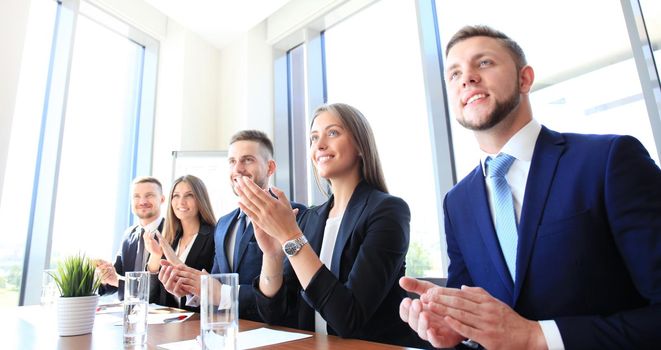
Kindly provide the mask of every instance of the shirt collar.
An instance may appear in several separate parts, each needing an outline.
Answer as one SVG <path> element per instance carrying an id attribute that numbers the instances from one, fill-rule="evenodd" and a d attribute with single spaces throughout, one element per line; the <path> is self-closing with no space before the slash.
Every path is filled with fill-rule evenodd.
<path id="1" fill-rule="evenodd" d="M 146 231 L 144 232 L 150 232 L 155 231 L 159 228 L 158 227 L 163 219 L 164 218 L 160 217 L 159 218 L 151 222 L 144 226 L 143 226 L 139 224 L 138 227 L 138 231 L 141 227 L 142 228 Z"/>
<path id="2" fill-rule="evenodd" d="M 521 161 L 530 162 L 533 154 L 535 145 L 539 134 L 541 130 L 541 124 L 534 119 L 532 120 L 511 137 L 498 153 L 506 153 L 512 156 L 517 160 Z M 486 176 L 486 170 L 485 163 L 487 157 L 494 157 L 498 154 L 491 154 L 481 151 L 481 159 L 480 159 L 483 175 Z"/>

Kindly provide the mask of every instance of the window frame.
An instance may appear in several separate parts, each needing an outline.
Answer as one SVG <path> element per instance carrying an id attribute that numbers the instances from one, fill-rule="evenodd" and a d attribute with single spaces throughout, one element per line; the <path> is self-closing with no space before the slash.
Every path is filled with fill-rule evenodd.
<path id="1" fill-rule="evenodd" d="M 443 276 L 424 276 L 428 277 L 447 277 L 447 268 L 449 264 L 444 229 L 443 200 L 447 192 L 457 183 L 450 117 L 447 101 L 446 87 L 443 75 L 444 65 L 437 18 L 436 17 L 436 0 L 415 0 L 418 19 L 419 36 L 423 62 L 425 93 L 430 127 L 434 172 L 438 190 L 436 194 L 442 254 Z M 308 46 L 311 53 L 305 57 L 303 65 L 306 70 L 306 94 L 305 99 L 308 121 L 314 107 L 326 101 L 318 98 L 325 95 L 324 86 L 320 86 L 319 81 L 324 81 L 323 70 L 319 73 L 319 67 L 323 67 L 323 40 L 317 41 L 322 32 L 379 0 L 348 0 L 340 6 L 327 9 L 303 24 L 291 34 L 275 43 L 274 47 L 286 57 L 287 52 L 299 45 Z M 655 64 L 651 46 L 638 0 L 620 0 L 631 43 L 634 48 L 634 56 L 657 149 L 661 159 L 661 98 L 658 68 Z M 301 159 L 301 153 L 293 150 L 293 139 L 302 136 L 292 132 L 291 127 L 284 129 L 276 127 L 275 138 L 289 141 L 279 144 L 279 148 L 286 144 L 287 151 L 281 151 L 276 158 L 279 164 L 288 164 L 291 174 L 302 166 L 309 167 L 307 159 Z M 293 121 L 289 107 L 291 90 L 284 77 L 275 86 L 275 124 L 291 125 Z M 289 61 L 276 58 L 275 76 L 286 77 L 291 70 Z M 307 179 L 302 180 L 290 176 L 287 183 L 290 193 L 299 193 L 298 186 L 310 187 Z M 314 203 L 314 197 L 293 197 L 304 203 Z M 322 55 L 315 55 L 317 49 Z M 286 95 L 277 92 L 288 91 Z M 310 33 L 320 33 L 318 37 Z M 317 48 L 321 42 L 321 49 Z"/>
<path id="2" fill-rule="evenodd" d="M 46 92 L 43 109 L 36 166 L 35 170 L 21 284 L 19 298 L 19 306 L 39 303 L 43 270 L 50 268 L 51 252 L 53 233 L 53 222 L 58 185 L 57 183 L 61 158 L 63 135 L 76 26 L 78 16 L 84 15 L 109 29 L 115 31 L 100 20 L 95 19 L 92 14 L 81 13 L 81 0 L 58 0 L 57 18 L 55 24 Z M 155 110 L 156 83 L 159 42 L 126 23 L 121 24 L 129 27 L 126 37 L 144 48 L 142 58 L 141 75 L 137 83 L 140 88 L 138 93 L 133 126 L 130 134 L 131 144 L 131 159 L 124 177 L 120 182 L 124 184 L 125 194 L 117 204 L 117 216 L 103 219 L 111 221 L 115 227 L 127 227 L 133 223 L 129 194 L 131 181 L 138 174 L 151 174 Z M 113 241 L 113 251 L 117 251 L 122 240 L 122 232 L 117 232 Z M 94 12 L 99 9 L 103 16 L 110 16 L 113 21 L 124 22 L 89 3 L 84 6 L 94 6 Z"/>

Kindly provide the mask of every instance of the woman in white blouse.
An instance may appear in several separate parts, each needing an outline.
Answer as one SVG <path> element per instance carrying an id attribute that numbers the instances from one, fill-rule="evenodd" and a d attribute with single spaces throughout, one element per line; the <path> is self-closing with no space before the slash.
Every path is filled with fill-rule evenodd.
<path id="1" fill-rule="evenodd" d="M 258 310 L 263 319 L 267 322 L 328 334 L 408 346 L 421 346 L 420 342 L 409 327 L 399 319 L 399 304 L 406 295 L 397 282 L 405 274 L 405 258 L 409 243 L 409 227 L 410 215 L 408 206 L 402 199 L 388 194 L 371 128 L 361 112 L 349 105 L 337 103 L 319 107 L 315 112 L 310 129 L 310 148 L 311 160 L 319 183 L 330 195 L 326 203 L 306 210 L 300 217 L 298 225 L 288 200 L 282 191 L 274 189 L 275 198 L 245 177 L 239 180 L 240 207 L 252 219 L 258 243 L 263 252 L 261 275 L 254 281 Z"/>

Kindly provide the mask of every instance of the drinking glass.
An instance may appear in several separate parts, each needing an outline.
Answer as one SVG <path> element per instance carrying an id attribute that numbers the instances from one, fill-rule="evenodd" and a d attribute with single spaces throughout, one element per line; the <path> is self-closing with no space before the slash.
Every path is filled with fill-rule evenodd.
<path id="1" fill-rule="evenodd" d="M 238 273 L 227 273 L 225 274 L 210 274 L 201 276 L 201 319 L 200 323 L 201 331 L 201 344 L 203 350 L 212 349 L 235 350 L 237 345 L 238 323 Z"/>
<path id="2" fill-rule="evenodd" d="M 138 272 L 126 272 L 125 277 L 125 282 L 123 324 L 124 345 L 144 345 L 146 342 L 147 328 L 147 320 L 149 297 L 149 282 L 150 284 L 149 272 L 144 271 Z"/>
<path id="3" fill-rule="evenodd" d="M 42 291 L 41 295 L 40 302 L 42 306 L 53 306 L 60 294 L 57 285 L 54 280 L 53 275 L 57 271 L 54 269 L 47 269 L 43 271 L 42 280 Z"/>

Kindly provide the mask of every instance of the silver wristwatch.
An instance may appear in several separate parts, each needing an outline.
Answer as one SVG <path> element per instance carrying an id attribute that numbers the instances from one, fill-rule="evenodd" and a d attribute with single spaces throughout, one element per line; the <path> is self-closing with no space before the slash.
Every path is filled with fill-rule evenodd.
<path id="1" fill-rule="evenodd" d="M 297 238 L 290 240 L 286 241 L 283 245 L 282 248 L 285 254 L 289 257 L 291 257 L 297 254 L 308 241 L 304 235 L 302 235 Z"/>

